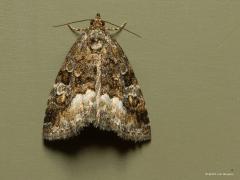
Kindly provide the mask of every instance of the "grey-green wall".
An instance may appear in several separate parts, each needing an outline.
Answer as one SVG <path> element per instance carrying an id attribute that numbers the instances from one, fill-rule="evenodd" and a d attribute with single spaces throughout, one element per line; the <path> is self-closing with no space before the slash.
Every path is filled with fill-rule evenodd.
<path id="1" fill-rule="evenodd" d="M 86 1 L 76 0 L 20 0 L 0 0 L 0 48 L 1 52 L 0 67 L 0 180 L 65 180 L 69 179 L 110 180 L 147 180 L 172 180 L 239 179 L 240 165 L 240 135 L 239 131 L 240 119 L 240 1 L 234 0 L 122 0 L 115 1 L 111 0 Z M 145 97 L 152 125 L 152 142 L 141 147 L 131 148 L 123 144 L 112 142 L 106 136 L 107 143 L 97 141 L 92 138 L 82 138 L 81 146 L 73 145 L 70 150 L 74 153 L 63 150 L 69 148 L 50 148 L 44 145 L 41 138 L 42 124 L 47 98 L 52 84 L 68 50 L 76 38 L 67 28 L 52 28 L 52 25 L 85 18 L 93 18 L 97 12 L 101 12 L 103 18 L 118 24 L 128 21 L 127 28 L 142 35 L 143 39 L 139 39 L 123 31 L 117 38 L 132 64 L 141 86 Z M 230 173 L 233 176 L 206 176 L 205 172 Z M 78 26 L 87 26 L 83 23 Z"/>

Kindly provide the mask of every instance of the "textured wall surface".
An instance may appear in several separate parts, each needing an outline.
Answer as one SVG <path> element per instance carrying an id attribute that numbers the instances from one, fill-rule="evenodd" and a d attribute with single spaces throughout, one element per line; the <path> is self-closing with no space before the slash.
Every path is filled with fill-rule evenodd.
<path id="1" fill-rule="evenodd" d="M 44 0 L 35 1 L 29 0 L 0 0 L 0 47 L 1 51 L 0 66 L 0 180 L 26 180 L 30 179 L 39 180 L 75 180 L 80 179 L 103 180 L 111 179 L 118 180 L 156 180 L 160 179 L 167 180 L 176 179 L 180 180 L 227 179 L 239 179 L 240 167 L 240 135 L 239 131 L 240 117 L 240 2 L 236 0 L 152 0 L 148 1 L 140 0 L 125 0 L 117 1 L 109 0 L 89 1 L 73 0 L 52 1 Z M 144 94 L 152 126 L 152 141 L 139 147 L 121 141 L 111 134 L 105 133 L 90 129 L 85 131 L 80 137 L 71 142 L 64 144 L 45 145 L 42 141 L 42 124 L 48 95 L 58 71 L 64 59 L 66 54 L 77 37 L 65 27 L 53 28 L 52 25 L 85 18 L 93 18 L 97 12 L 101 12 L 103 18 L 118 24 L 128 21 L 127 28 L 142 35 L 142 39 L 137 38 L 123 31 L 117 38 L 129 59 L 136 73 Z M 217 173 L 227 173 L 231 176 L 206 176 L 206 172 Z M 87 23 L 80 23 L 74 26 L 86 27 Z"/>

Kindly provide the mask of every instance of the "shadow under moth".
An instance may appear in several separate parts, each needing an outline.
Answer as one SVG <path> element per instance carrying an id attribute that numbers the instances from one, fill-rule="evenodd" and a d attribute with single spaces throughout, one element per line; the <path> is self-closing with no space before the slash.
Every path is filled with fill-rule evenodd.
<path id="1" fill-rule="evenodd" d="M 59 25 L 57 26 L 62 26 L 66 25 L 74 32 L 79 34 L 78 38 L 69 51 L 61 68 L 57 76 L 54 84 L 49 96 L 46 109 L 43 127 L 43 138 L 47 140 L 55 140 L 66 139 L 79 134 L 86 127 L 91 125 L 102 130 L 112 131 L 125 140 L 130 140 L 136 142 L 150 140 L 151 136 L 150 122 L 148 116 L 143 95 L 137 80 L 127 58 L 122 49 L 115 39 L 111 35 L 110 31 L 120 32 L 121 30 L 125 30 L 133 34 L 138 35 L 124 28 L 126 24 L 125 22 L 122 26 L 118 26 L 110 22 L 101 19 L 99 12 L 94 19 L 86 19 Z M 90 26 L 86 28 L 73 28 L 70 24 L 83 21 L 90 21 Z M 106 27 L 107 23 L 116 27 Z"/>

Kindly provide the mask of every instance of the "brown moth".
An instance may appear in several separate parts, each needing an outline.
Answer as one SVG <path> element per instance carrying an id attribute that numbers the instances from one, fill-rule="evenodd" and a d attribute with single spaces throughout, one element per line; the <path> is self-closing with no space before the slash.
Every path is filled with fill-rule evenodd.
<path id="1" fill-rule="evenodd" d="M 90 27 L 80 29 L 71 27 L 69 24 L 76 22 L 67 23 L 62 25 L 67 25 L 74 32 L 80 32 L 78 38 L 69 51 L 61 68 L 57 76 L 49 97 L 43 125 L 43 138 L 47 140 L 52 140 L 65 139 L 79 134 L 87 126 L 91 125 L 102 130 L 113 131 L 120 137 L 126 140 L 139 141 L 151 140 L 151 134 L 150 123 L 143 96 L 137 80 L 127 58 L 122 49 L 115 39 L 110 35 L 110 30 L 124 30 L 126 23 L 121 26 L 116 25 L 101 19 L 99 12 L 95 18 L 90 20 Z M 105 26 L 105 22 L 118 27 L 116 28 L 109 28 Z M 128 30 L 126 30 L 131 33 L 136 34 Z"/>

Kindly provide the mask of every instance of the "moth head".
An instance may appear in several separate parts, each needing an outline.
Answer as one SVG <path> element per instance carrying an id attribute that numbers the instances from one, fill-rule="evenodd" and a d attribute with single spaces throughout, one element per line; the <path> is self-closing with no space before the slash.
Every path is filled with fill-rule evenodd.
<path id="1" fill-rule="evenodd" d="M 94 28 L 94 29 L 98 28 L 103 29 L 105 28 L 105 23 L 101 18 L 100 13 L 97 13 L 95 19 L 92 19 L 90 22 L 90 27 Z"/>

